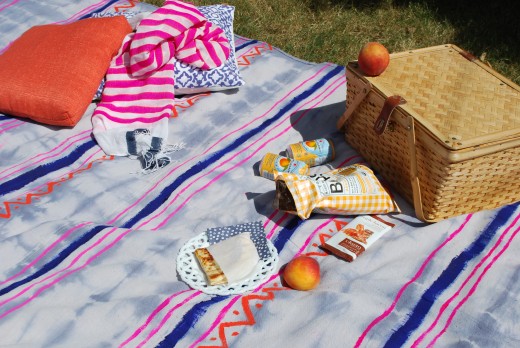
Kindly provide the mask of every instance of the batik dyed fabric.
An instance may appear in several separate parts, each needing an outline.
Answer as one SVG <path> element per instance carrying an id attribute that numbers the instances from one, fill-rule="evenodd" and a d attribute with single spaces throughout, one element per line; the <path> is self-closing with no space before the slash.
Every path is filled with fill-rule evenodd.
<path id="1" fill-rule="evenodd" d="M 313 214 L 306 220 L 274 210 L 275 183 L 258 175 L 258 163 L 267 152 L 281 153 L 290 143 L 328 137 L 334 142 L 337 157 L 326 165 L 310 168 L 313 173 L 365 162 L 334 128 L 345 109 L 345 67 L 327 63 L 312 64 L 292 57 L 267 43 L 235 36 L 237 62 L 246 84 L 233 93 L 206 93 L 177 99 L 168 127 L 171 139 L 188 144 L 184 149 L 173 154 L 171 164 L 149 175 L 133 174 L 140 165 L 125 158 L 107 156 L 93 139 L 90 118 L 85 116 L 73 129 L 54 129 L 5 115 L 0 115 L 0 346 L 29 347 L 296 347 L 364 347 L 429 346 L 515 347 L 519 345 L 518 316 L 520 309 L 520 238 L 520 207 L 516 204 L 427 225 L 415 219 L 413 208 L 396 195 L 402 213 L 380 216 L 396 226 L 351 264 L 325 252 L 319 245 L 354 217 Z M 308 255 L 319 261 L 322 282 L 313 291 L 301 292 L 285 287 L 278 272 L 252 291 L 239 295 L 211 296 L 192 289 L 177 276 L 176 256 L 186 242 L 211 228 L 236 225 L 260 220 L 267 239 L 273 243 L 279 255 L 279 270 L 296 255 Z M 111 1 L 83 0 L 16 1 L 0 1 L 0 47 L 4 47 L 32 25 L 55 22 L 71 22 L 110 5 Z"/>

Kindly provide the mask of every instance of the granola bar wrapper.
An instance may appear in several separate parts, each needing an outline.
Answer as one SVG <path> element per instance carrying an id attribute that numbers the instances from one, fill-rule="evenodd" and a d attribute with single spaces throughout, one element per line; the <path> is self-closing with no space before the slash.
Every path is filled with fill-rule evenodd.
<path id="1" fill-rule="evenodd" d="M 392 229 L 395 225 L 376 216 L 364 215 L 356 217 L 344 227 L 321 245 L 321 247 L 344 259 L 349 262 L 353 261 L 370 247 L 385 234 Z"/>
<path id="2" fill-rule="evenodd" d="M 276 179 L 276 195 L 274 203 L 275 208 L 297 215 L 303 219 L 309 218 L 312 213 L 347 215 L 376 214 L 383 214 L 400 211 L 393 199 L 381 184 L 371 169 L 363 165 L 355 164 L 325 173 L 306 176 L 288 173 L 279 173 Z"/>

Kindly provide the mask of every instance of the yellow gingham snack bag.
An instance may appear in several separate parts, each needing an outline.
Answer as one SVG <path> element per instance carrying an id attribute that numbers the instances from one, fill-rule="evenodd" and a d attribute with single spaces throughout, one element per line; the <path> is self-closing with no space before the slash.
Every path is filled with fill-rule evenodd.
<path id="1" fill-rule="evenodd" d="M 288 173 L 280 173 L 276 178 L 276 196 L 274 204 L 277 209 L 298 215 L 301 219 L 307 219 L 312 212 L 318 213 L 347 215 L 348 214 L 380 214 L 400 211 L 395 203 L 374 174 L 368 167 L 359 164 L 355 164 L 350 166 L 341 168 L 325 173 L 306 176 Z"/>

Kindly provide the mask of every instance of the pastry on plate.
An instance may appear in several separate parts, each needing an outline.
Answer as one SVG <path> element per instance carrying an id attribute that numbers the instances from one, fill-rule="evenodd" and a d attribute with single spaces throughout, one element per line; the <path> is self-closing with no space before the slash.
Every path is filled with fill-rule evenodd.
<path id="1" fill-rule="evenodd" d="M 242 280 L 252 273 L 260 259 L 255 246 L 251 238 L 250 232 L 244 232 L 204 248 L 198 248 L 193 252 L 199 264 L 207 279 L 209 285 L 228 285 Z"/>

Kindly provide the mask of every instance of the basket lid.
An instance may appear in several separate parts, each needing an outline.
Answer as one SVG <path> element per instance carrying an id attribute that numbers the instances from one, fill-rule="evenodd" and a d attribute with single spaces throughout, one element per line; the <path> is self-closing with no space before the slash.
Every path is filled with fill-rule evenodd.
<path id="1" fill-rule="evenodd" d="M 391 54 L 390 64 L 384 73 L 376 77 L 365 77 L 373 86 L 386 96 L 399 95 L 406 99 L 406 104 L 401 107 L 432 133 L 445 147 L 456 150 L 491 143 L 501 142 L 520 138 L 520 87 L 463 50 L 454 45 L 442 45 L 400 53 Z"/>

